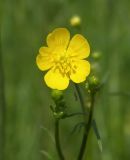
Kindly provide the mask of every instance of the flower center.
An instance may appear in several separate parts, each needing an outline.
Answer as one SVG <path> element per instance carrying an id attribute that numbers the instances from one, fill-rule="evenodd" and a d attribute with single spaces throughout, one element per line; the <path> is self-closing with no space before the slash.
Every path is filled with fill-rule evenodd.
<path id="1" fill-rule="evenodd" d="M 72 57 L 66 55 L 66 49 L 63 53 L 62 51 L 62 54 L 58 54 L 54 56 L 54 72 L 58 70 L 63 77 L 66 76 L 69 78 L 70 76 L 70 74 L 75 73 L 76 73 L 76 68 L 77 68 L 75 64 L 75 60 L 71 58 Z"/>

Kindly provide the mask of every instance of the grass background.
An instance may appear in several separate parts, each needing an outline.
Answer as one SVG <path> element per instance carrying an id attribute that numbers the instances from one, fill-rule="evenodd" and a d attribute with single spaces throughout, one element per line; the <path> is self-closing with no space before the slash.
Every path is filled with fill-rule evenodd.
<path id="1" fill-rule="evenodd" d="M 130 1 L 128 0 L 74 0 L 12 0 L 0 0 L 0 23 L 1 27 L 0 56 L 0 160 L 44 160 L 48 159 L 39 151 L 44 150 L 48 152 L 57 160 L 57 156 L 54 145 L 51 139 L 42 127 L 45 127 L 49 129 L 52 135 L 54 129 L 53 122 L 54 120 L 49 108 L 52 103 L 50 95 L 50 91 L 43 82 L 43 75 L 38 69 L 35 63 L 35 59 L 40 46 L 46 43 L 46 35 L 56 27 L 66 27 L 70 28 L 69 23 L 70 16 L 77 14 L 81 16 L 82 20 L 82 30 L 83 34 L 88 40 L 91 46 L 91 52 L 97 51 L 101 51 L 102 53 L 101 63 L 102 77 L 109 72 L 109 76 L 108 80 L 100 94 L 98 96 L 96 101 L 95 116 L 102 139 L 103 149 L 102 154 L 99 150 L 95 136 L 92 132 L 91 134 L 88 146 L 88 159 L 91 160 L 99 159 L 104 160 L 129 160 L 130 156 L 129 147 L 130 149 L 130 101 L 129 103 L 130 95 L 130 75 L 129 71 L 130 65 L 130 16 L 129 12 L 130 8 Z M 75 160 L 80 146 L 81 134 L 77 132 L 70 136 L 70 133 L 74 125 L 82 119 L 77 117 L 70 120 L 65 120 L 62 124 L 62 135 L 63 149 L 65 154 L 68 158 L 68 160 Z M 75 112 L 80 110 L 79 106 L 79 102 L 76 102 L 74 96 L 74 90 L 72 84 L 65 92 L 66 99 L 70 112 Z"/>

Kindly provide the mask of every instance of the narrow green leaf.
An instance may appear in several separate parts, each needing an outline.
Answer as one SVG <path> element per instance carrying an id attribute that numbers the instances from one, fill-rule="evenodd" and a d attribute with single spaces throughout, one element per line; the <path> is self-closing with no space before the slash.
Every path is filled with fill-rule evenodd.
<path id="1" fill-rule="evenodd" d="M 47 151 L 43 150 L 39 152 L 43 153 L 42 154 L 48 158 L 48 160 L 55 160 L 53 158 Z"/>
<path id="2" fill-rule="evenodd" d="M 55 144 L 55 141 L 53 135 L 51 133 L 46 127 L 42 126 L 41 125 L 41 129 L 43 129 L 51 139 L 54 144 Z"/>
<path id="3" fill-rule="evenodd" d="M 92 126 L 97 139 L 99 148 L 102 153 L 102 143 L 100 135 L 98 130 L 97 125 L 95 120 L 92 121 Z"/>
<path id="4" fill-rule="evenodd" d="M 102 144 L 101 140 L 98 140 L 98 143 L 100 151 L 102 152 Z"/>

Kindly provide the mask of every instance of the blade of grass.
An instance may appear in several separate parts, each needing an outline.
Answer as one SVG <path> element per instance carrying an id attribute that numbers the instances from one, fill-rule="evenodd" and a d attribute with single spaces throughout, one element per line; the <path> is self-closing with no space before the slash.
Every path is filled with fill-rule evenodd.
<path id="1" fill-rule="evenodd" d="M 40 151 L 44 156 L 48 158 L 48 160 L 55 160 L 53 158 L 47 151 L 43 150 L 41 151 Z"/>
<path id="2" fill-rule="evenodd" d="M 42 126 L 41 125 L 41 129 L 43 129 L 47 134 L 50 138 L 55 145 L 55 140 L 51 133 L 46 127 Z"/>

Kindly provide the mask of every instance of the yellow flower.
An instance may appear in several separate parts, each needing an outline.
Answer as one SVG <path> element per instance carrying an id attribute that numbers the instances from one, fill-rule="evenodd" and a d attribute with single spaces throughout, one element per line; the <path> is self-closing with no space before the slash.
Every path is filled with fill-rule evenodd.
<path id="1" fill-rule="evenodd" d="M 82 35 L 78 34 L 74 35 L 70 41 L 70 35 L 69 31 L 65 28 L 57 28 L 51 33 L 47 36 L 47 46 L 49 47 L 44 47 L 44 46 L 39 49 L 39 54 L 37 55 L 36 62 L 40 70 L 44 71 L 50 69 L 46 74 L 45 73 L 44 79 L 48 87 L 52 88 L 53 89 L 63 90 L 67 88 L 69 84 L 69 80 L 71 80 L 76 83 L 79 83 L 85 81 L 90 72 L 90 66 L 89 62 L 84 59 L 89 56 L 90 50 L 90 49 L 89 45 L 87 41 Z"/>

